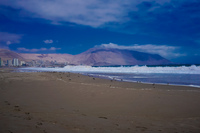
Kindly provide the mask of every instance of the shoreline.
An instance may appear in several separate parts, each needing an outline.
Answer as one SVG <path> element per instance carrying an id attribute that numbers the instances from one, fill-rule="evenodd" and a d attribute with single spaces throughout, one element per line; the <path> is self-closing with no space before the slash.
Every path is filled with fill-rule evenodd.
<path id="1" fill-rule="evenodd" d="M 178 86 L 183 86 L 196 88 L 200 88 L 200 85 L 195 85 L 191 84 L 189 85 L 181 84 L 165 83 L 161 83 L 151 82 L 153 83 L 149 82 L 135 81 L 130 80 L 118 79 L 116 80 L 118 81 L 125 82 L 136 83 L 151 84 L 163 85 Z M 106 77 L 99 76 L 98 74 L 87 73 L 79 72 L 72 72 L 74 71 L 70 72 L 70 73 L 79 74 L 86 75 L 84 76 L 90 75 L 94 77 L 104 79 L 113 80 L 112 78 Z M 29 72 L 27 71 L 34 72 L 56 72 L 60 73 L 58 72 L 69 73 L 66 71 L 67 72 L 61 71 L 51 71 L 45 70 L 47 71 L 42 70 L 38 71 L 40 70 L 27 70 L 24 72 Z M 19 69 L 21 68 L 16 68 Z M 98 73 L 101 74 L 103 73 Z M 106 74 L 108 74 L 107 72 Z"/>
<path id="2" fill-rule="evenodd" d="M 152 85 L 153 84 L 162 85 L 177 86 L 189 87 L 198 88 L 200 89 L 200 86 L 198 85 L 188 85 L 176 84 L 162 83 L 152 83 L 148 82 L 136 81 L 126 80 L 118 79 L 115 81 L 123 82 L 138 83 L 144 84 L 148 84 Z M 92 76 L 94 77 L 103 79 L 112 80 L 112 78 L 106 78 L 99 76 Z M 85 75 L 87 74 L 82 74 Z"/>
<path id="3" fill-rule="evenodd" d="M 162 133 L 176 132 L 180 133 L 185 132 L 199 133 L 200 129 L 200 111 L 199 102 L 200 100 L 199 89 L 190 87 L 150 84 L 123 82 L 97 78 L 79 74 L 58 72 L 37 72 L 23 73 L 11 72 L 9 70 L 0 71 L 0 132 L 5 133 L 13 132 L 14 133 L 29 132 L 36 133 L 56 133 L 54 132 L 64 133 L 68 132 L 73 133 L 81 132 L 80 133 L 96 132 L 99 133 L 106 132 L 123 133 L 125 132 L 130 133 L 134 132 L 141 133 L 145 132 Z"/>

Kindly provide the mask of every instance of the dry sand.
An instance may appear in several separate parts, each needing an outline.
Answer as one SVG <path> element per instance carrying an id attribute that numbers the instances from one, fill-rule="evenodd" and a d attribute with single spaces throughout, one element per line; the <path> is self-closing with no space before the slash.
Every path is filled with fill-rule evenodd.
<path id="1" fill-rule="evenodd" d="M 36 73 L 20 73 L 12 72 L 8 69 L 0 69 L 0 133 L 77 133 L 75 132 L 85 133 L 137 133 L 200 133 L 200 88 L 187 87 L 164 85 L 158 85 L 135 83 L 121 82 L 95 78 L 78 74 L 66 73 L 52 73 L 48 72 Z"/>

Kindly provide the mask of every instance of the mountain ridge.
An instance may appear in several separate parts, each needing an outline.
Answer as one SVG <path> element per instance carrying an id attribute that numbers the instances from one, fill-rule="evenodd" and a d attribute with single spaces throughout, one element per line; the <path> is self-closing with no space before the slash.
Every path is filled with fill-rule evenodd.
<path id="1" fill-rule="evenodd" d="M 4 50 L 0 49 L 0 57 L 5 58 L 6 56 L 6 59 L 18 58 L 21 60 L 27 61 L 36 60 L 53 61 L 62 62 L 62 63 L 66 62 L 67 64 L 74 65 L 81 65 L 100 66 L 121 65 L 159 65 L 168 64 L 172 63 L 168 60 L 157 54 L 153 54 L 125 49 L 104 48 L 91 48 L 86 51 L 76 55 L 66 54 L 42 54 L 22 53 L 18 53 L 8 50 Z"/>

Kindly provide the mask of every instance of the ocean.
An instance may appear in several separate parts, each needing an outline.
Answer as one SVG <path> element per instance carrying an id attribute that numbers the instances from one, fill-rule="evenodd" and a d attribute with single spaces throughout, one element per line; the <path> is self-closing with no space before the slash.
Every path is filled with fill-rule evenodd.
<path id="1" fill-rule="evenodd" d="M 191 65 L 187 66 L 183 65 L 174 66 L 176 65 L 166 66 L 141 66 L 135 65 L 137 66 L 116 66 L 102 67 L 82 66 L 66 66 L 63 68 L 37 68 L 33 67 L 23 68 L 19 68 L 19 71 L 24 72 L 30 72 L 28 71 L 35 72 L 41 71 L 62 72 L 66 72 L 79 73 L 84 75 L 88 75 L 101 78 L 112 79 L 120 81 L 149 83 L 162 84 L 180 85 L 197 87 L 200 88 L 200 66 L 198 65 Z"/>

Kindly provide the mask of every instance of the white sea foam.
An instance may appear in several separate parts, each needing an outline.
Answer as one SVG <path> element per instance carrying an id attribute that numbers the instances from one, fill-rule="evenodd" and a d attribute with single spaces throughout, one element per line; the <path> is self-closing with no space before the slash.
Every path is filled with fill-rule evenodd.
<path id="1" fill-rule="evenodd" d="M 120 67 L 101 67 L 83 66 L 66 66 L 63 68 L 23 68 L 23 70 L 28 70 L 45 71 L 52 71 L 65 72 L 69 72 L 86 73 L 158 73 L 181 74 L 200 74 L 200 66 L 197 66 L 193 65 L 191 66 L 187 66 L 169 67 L 162 67 L 158 66 L 156 67 L 140 66 Z"/>

